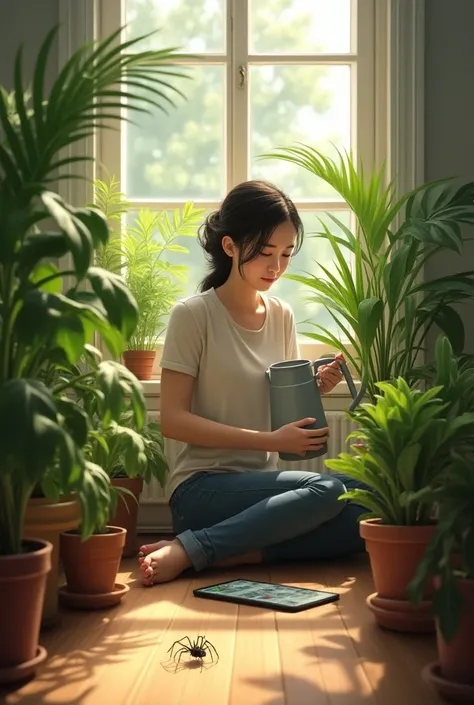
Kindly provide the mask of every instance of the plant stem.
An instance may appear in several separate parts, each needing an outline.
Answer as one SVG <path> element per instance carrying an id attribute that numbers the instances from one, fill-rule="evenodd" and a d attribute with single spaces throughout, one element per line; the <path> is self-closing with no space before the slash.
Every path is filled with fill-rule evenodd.
<path id="1" fill-rule="evenodd" d="M 83 380 L 94 376 L 95 372 L 91 372 L 75 377 L 67 381 L 52 388 L 53 394 L 58 394 L 66 389 L 71 388 L 78 382 Z"/>
<path id="2" fill-rule="evenodd" d="M 70 276 L 76 276 L 76 272 L 73 270 L 67 270 L 65 271 L 60 271 L 46 277 L 34 283 L 34 288 L 39 288 L 43 286 L 53 280 L 61 277 Z"/>
<path id="3" fill-rule="evenodd" d="M 17 488 L 17 493 L 12 483 L 13 473 L 3 469 L 0 475 L 0 487 L 1 491 L 0 500 L 0 555 L 15 555 L 21 553 L 21 546 L 23 534 L 23 527 L 27 501 L 32 492 L 33 486 L 21 482 Z"/>
<path id="4" fill-rule="evenodd" d="M 12 270 L 11 266 L 5 265 L 4 270 L 4 275 L 2 278 L 2 301 L 3 305 L 2 320 L 2 338 L 0 342 L 0 384 L 4 384 L 9 379 L 10 365 L 10 346 L 12 323 L 11 316 L 12 274 Z"/>

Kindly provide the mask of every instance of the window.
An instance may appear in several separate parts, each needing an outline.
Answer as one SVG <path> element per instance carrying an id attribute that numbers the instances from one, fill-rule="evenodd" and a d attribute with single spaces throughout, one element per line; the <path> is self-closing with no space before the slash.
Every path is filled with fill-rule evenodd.
<path id="1" fill-rule="evenodd" d="M 300 141 L 330 152 L 332 144 L 351 151 L 370 166 L 375 160 L 375 113 L 374 24 L 375 0 L 172 0 L 104 0 L 101 5 L 101 33 L 108 33 L 125 23 L 130 37 L 156 29 L 161 31 L 147 40 L 151 48 L 177 46 L 193 54 L 191 80 L 180 83 L 186 97 L 167 116 L 157 111 L 153 116 L 134 117 L 135 125 L 123 125 L 121 133 L 108 131 L 101 139 L 100 158 L 108 173 L 120 178 L 122 189 L 135 208 L 145 207 L 155 210 L 172 209 L 191 199 L 207 211 L 214 209 L 232 186 L 251 177 L 271 180 L 286 191 L 300 210 L 308 234 L 318 230 L 318 219 L 333 213 L 350 225 L 351 215 L 344 201 L 309 174 L 284 162 L 257 159 L 259 154 Z M 330 328 L 334 325 L 324 312 L 305 300 L 307 289 L 289 280 L 280 280 L 273 291 L 290 302 L 294 310 L 297 323 L 310 318 Z M 317 240 L 307 237 L 302 251 L 292 260 L 290 271 L 311 270 L 315 259 L 330 267 L 330 252 Z M 179 261 L 190 266 L 186 294 L 194 293 L 206 267 L 198 242 L 186 240 L 190 255 L 175 254 Z M 307 353 L 316 357 L 326 351 L 315 343 Z M 308 349 L 309 339 L 302 335 L 300 342 Z"/>

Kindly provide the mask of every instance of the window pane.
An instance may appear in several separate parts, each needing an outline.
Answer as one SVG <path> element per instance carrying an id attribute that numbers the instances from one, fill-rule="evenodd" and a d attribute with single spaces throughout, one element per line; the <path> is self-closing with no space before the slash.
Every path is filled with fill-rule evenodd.
<path id="1" fill-rule="evenodd" d="M 301 200 L 338 199 L 334 190 L 305 170 L 286 162 L 272 159 L 256 160 L 257 155 L 271 151 L 278 147 L 288 147 L 297 142 L 303 143 L 330 154 L 335 153 L 332 145 L 350 150 L 351 114 L 350 66 L 289 66 L 251 66 L 250 71 L 250 128 L 251 178 L 260 178 L 273 181 L 284 188 L 292 199 Z"/>
<path id="2" fill-rule="evenodd" d="M 328 226 L 334 235 L 345 237 L 342 231 L 324 212 L 316 212 L 300 211 L 305 229 L 305 238 L 302 248 L 299 253 L 294 256 L 288 269 L 288 273 L 298 274 L 309 273 L 326 277 L 316 263 L 320 263 L 330 271 L 335 272 L 334 260 L 330 244 L 323 239 L 311 237 L 311 233 L 321 232 L 322 228 L 319 218 Z M 303 284 L 283 278 L 281 278 L 271 290 L 275 295 L 282 298 L 292 306 L 295 316 L 300 342 L 305 343 L 311 342 L 311 339 L 303 335 L 303 331 L 312 331 L 312 326 L 304 321 L 308 320 L 325 327 L 334 334 L 338 335 L 337 325 L 323 307 L 309 300 L 311 289 Z M 348 227 L 351 227 L 351 211 L 336 211 L 331 214 Z M 351 261 L 348 255 L 348 262 Z"/>
<path id="3" fill-rule="evenodd" d="M 226 0 L 125 0 L 125 6 L 126 22 L 129 26 L 128 33 L 130 38 L 141 36 L 155 30 L 160 30 L 139 47 L 140 49 L 176 46 L 181 50 L 191 53 L 225 53 L 225 30 Z"/>
<path id="4" fill-rule="evenodd" d="M 133 113 L 131 117 L 135 124 L 127 124 L 125 130 L 126 135 L 124 160 L 125 190 L 129 198 L 180 200 L 204 199 L 219 200 L 225 187 L 225 66 L 212 65 L 190 67 L 191 79 L 180 80 L 179 87 L 185 94 L 186 100 L 173 96 L 176 108 L 170 107 L 168 115 L 157 110 L 150 115 Z"/>
<path id="5" fill-rule="evenodd" d="M 249 0 L 249 14 L 250 30 L 249 37 L 250 53 L 284 54 L 313 53 L 343 53 L 350 52 L 351 0 Z"/>

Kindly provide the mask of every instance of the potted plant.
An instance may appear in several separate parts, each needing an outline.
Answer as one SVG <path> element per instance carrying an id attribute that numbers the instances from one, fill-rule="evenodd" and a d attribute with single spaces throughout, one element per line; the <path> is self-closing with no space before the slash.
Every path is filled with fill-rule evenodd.
<path id="1" fill-rule="evenodd" d="M 183 293 L 182 282 L 186 279 L 187 267 L 172 262 L 169 257 L 174 253 L 189 253 L 188 249 L 178 241 L 182 238 L 195 236 L 205 210 L 197 208 L 190 202 L 174 210 L 170 215 L 165 211 L 153 212 L 148 209 L 140 209 L 136 217 L 127 222 L 125 215 L 129 214 L 130 206 L 124 194 L 120 192 L 118 182 L 113 178 L 108 182 L 96 180 L 96 203 L 105 214 L 115 234 L 107 243 L 98 249 L 96 262 L 103 268 L 123 275 L 127 285 L 137 302 L 140 315 L 138 325 L 127 343 L 127 349 L 123 354 L 124 363 L 140 380 L 147 380 L 152 377 L 158 341 L 164 330 L 168 316 L 175 302 Z"/>
<path id="2" fill-rule="evenodd" d="M 178 55 L 172 50 L 126 53 L 142 38 L 120 45 L 118 32 L 103 41 L 80 48 L 61 70 L 47 97 L 45 87 L 45 75 L 57 29 L 49 31 L 35 62 L 30 106 L 25 102 L 20 51 L 15 63 L 14 98 L 16 121 L 11 120 L 11 111 L 2 92 L 0 96 L 0 567 L 0 622 L 3 628 L 0 643 L 0 683 L 29 677 L 47 654 L 38 641 L 46 578 L 51 566 L 51 544 L 32 537 L 23 537 L 25 509 L 34 489 L 41 485 L 46 495 L 48 470 L 57 463 L 62 495 L 75 491 L 83 498 L 82 530 L 85 537 L 109 505 L 109 476 L 86 462 L 83 450 L 87 437 L 87 416 L 62 388 L 50 389 L 47 382 L 63 355 L 75 364 L 98 333 L 114 358 L 121 354 L 138 321 L 138 308 L 122 278 L 93 265 L 94 250 L 109 239 L 107 221 L 97 209 L 75 208 L 51 190 L 53 182 L 70 176 L 64 170 L 83 157 L 67 156 L 67 147 L 92 133 L 126 97 L 128 111 L 162 102 L 161 85 L 179 72 L 167 69 L 166 62 Z M 116 362 L 103 363 L 98 378 L 102 393 L 101 414 L 117 419 L 131 394 L 136 408 L 140 407 L 137 384 L 125 384 Z M 62 287 L 66 277 L 73 282 L 69 288 Z M 60 266 L 64 258 L 70 258 L 70 266 Z M 80 374 L 73 384 L 81 385 Z"/>
<path id="3" fill-rule="evenodd" d="M 129 589 L 127 585 L 115 582 L 127 536 L 127 527 L 114 525 L 112 517 L 116 516 L 118 503 L 125 496 L 135 499 L 131 491 L 126 487 L 112 484 L 111 477 L 118 468 L 128 467 L 131 475 L 149 472 L 147 450 L 147 442 L 144 436 L 145 402 L 141 386 L 131 372 L 118 363 L 111 363 L 122 372 L 122 384 L 127 393 L 125 401 L 115 416 L 110 413 L 103 414 L 104 395 L 95 378 L 104 363 L 97 364 L 95 356 L 91 360 L 92 371 L 88 376 L 81 374 L 82 382 L 80 386 L 71 384 L 79 371 L 73 367 L 63 375 L 62 387 L 76 390 L 76 403 L 89 420 L 87 439 L 83 450 L 86 464 L 94 476 L 98 475 L 98 482 L 91 482 L 91 489 L 108 500 L 95 507 L 96 511 L 89 518 L 90 524 L 85 532 L 82 528 L 62 531 L 60 535 L 60 552 L 67 583 L 59 589 L 60 599 L 64 604 L 81 609 L 101 609 L 117 605 Z M 84 507 L 90 507 L 91 503 L 86 501 Z M 122 425 L 126 419 L 128 426 Z M 102 481 L 105 475 L 107 482 Z"/>
<path id="4" fill-rule="evenodd" d="M 140 432 L 144 445 L 145 462 L 134 467 L 129 464 L 125 447 L 128 443 L 128 434 L 134 430 L 129 427 L 130 418 L 123 418 L 115 439 L 116 443 L 115 448 L 122 447 L 121 457 L 110 471 L 111 483 L 113 487 L 127 489 L 130 494 L 120 496 L 115 514 L 110 523 L 126 528 L 127 532 L 125 545 L 123 551 L 123 557 L 129 557 L 137 555 L 138 551 L 137 526 L 139 500 L 144 483 L 148 484 L 153 479 L 157 479 L 163 489 L 165 487 L 168 469 L 164 446 L 164 441 L 159 423 L 152 421 L 147 422 Z"/>
<path id="5" fill-rule="evenodd" d="M 141 386 L 134 376 L 123 366 L 115 362 L 103 361 L 101 353 L 92 346 L 88 346 L 78 365 L 72 364 L 64 358 L 51 373 L 47 382 L 67 420 L 71 407 L 75 413 L 80 414 L 85 425 L 84 436 L 80 440 L 85 461 L 85 480 L 68 496 L 64 496 L 60 465 L 57 460 L 45 473 L 42 480 L 34 490 L 26 508 L 24 532 L 35 531 L 33 535 L 47 540 L 53 545 L 51 567 L 46 586 L 42 617 L 42 627 L 54 626 L 58 617 L 58 590 L 60 539 L 61 532 L 79 528 L 85 514 L 88 525 L 81 533 L 83 538 L 95 531 L 97 522 L 110 513 L 111 507 L 115 507 L 114 490 L 107 470 L 94 461 L 90 451 L 90 439 L 96 432 L 96 428 L 117 425 L 116 419 L 126 415 L 138 430 L 143 428 L 145 416 L 145 401 Z M 94 414 L 83 402 L 85 391 L 96 400 Z M 102 488 L 99 505 L 96 500 L 96 481 Z M 111 395 L 115 396 L 114 408 L 110 407 Z M 74 407 L 71 406 L 71 394 L 74 395 Z M 135 460 L 131 451 L 129 460 Z M 101 443 L 106 447 L 106 442 L 104 438 Z"/>
<path id="6" fill-rule="evenodd" d="M 462 256 L 464 228 L 474 222 L 474 181 L 456 188 L 450 179 L 426 183 L 396 199 L 394 182 L 386 186 L 384 169 L 366 176 L 362 165 L 358 166 L 350 157 L 339 153 L 334 160 L 306 144 L 277 150 L 261 157 L 281 160 L 301 167 L 329 185 L 347 204 L 354 216 L 355 224 L 352 230 L 336 217 L 327 213 L 338 231 L 321 221 L 321 230 L 313 235 L 331 248 L 335 270 L 329 270 L 319 261 L 315 261 L 316 271 L 285 275 L 308 288 L 308 301 L 317 304 L 330 315 L 338 332 L 332 332 L 318 323 L 307 321 L 310 327 L 305 335 L 342 353 L 366 389 L 369 400 L 375 401 L 378 391 L 377 382 L 404 377 L 410 384 L 417 383 L 417 358 L 431 329 L 438 325 L 448 338 L 457 355 L 464 347 L 464 324 L 453 305 L 474 298 L 474 270 L 466 271 L 423 282 L 419 278 L 425 264 L 434 254 L 451 251 Z"/>
<path id="7" fill-rule="evenodd" d="M 168 469 L 164 448 L 164 441 L 159 423 L 146 421 L 143 426 L 138 426 L 133 411 L 124 410 L 117 421 L 110 420 L 102 421 L 99 411 L 97 395 L 84 385 L 79 394 L 80 402 L 92 420 L 93 428 L 90 433 L 86 449 L 86 457 L 104 470 L 110 478 L 112 486 L 120 490 L 126 490 L 119 495 L 115 513 L 110 520 L 110 524 L 126 529 L 126 537 L 122 557 L 129 557 L 137 554 L 137 528 L 138 503 L 144 482 L 149 483 L 153 477 L 164 487 Z"/>
<path id="8" fill-rule="evenodd" d="M 424 676 L 440 694 L 452 702 L 474 702 L 474 653 L 472 649 L 472 636 L 474 632 L 474 468 L 473 455 L 474 447 L 471 443 L 470 453 L 464 455 L 454 454 L 451 464 L 447 467 L 440 487 L 427 487 L 417 495 L 417 501 L 437 504 L 438 522 L 436 530 L 409 588 L 409 595 L 415 604 L 420 600 L 427 579 L 435 575 L 434 610 L 435 608 L 438 651 L 438 662 L 428 665 L 423 672 Z"/>
<path id="9" fill-rule="evenodd" d="M 469 412 L 460 413 L 457 406 L 450 407 L 442 398 L 443 388 L 438 385 L 425 391 L 411 388 L 402 377 L 393 383 L 383 382 L 377 384 L 383 394 L 378 396 L 376 402 L 365 404 L 349 414 L 359 427 L 348 438 L 355 438 L 354 453 L 341 453 L 338 459 L 325 461 L 328 468 L 340 471 L 363 482 L 367 488 L 352 490 L 340 498 L 349 499 L 367 507 L 371 512 L 361 520 L 360 530 L 369 554 L 376 593 L 368 597 L 368 605 L 381 625 L 404 631 L 422 631 L 434 628 L 429 585 L 426 591 L 424 604 L 414 606 L 408 601 L 407 589 L 435 529 L 435 520 L 432 507 L 417 501 L 417 492 L 429 486 L 436 486 L 448 463 L 453 448 L 463 449 L 470 440 L 474 423 L 474 414 Z M 440 376 L 446 373 L 442 368 L 445 352 L 450 341 L 440 337 L 437 346 L 437 364 Z"/>

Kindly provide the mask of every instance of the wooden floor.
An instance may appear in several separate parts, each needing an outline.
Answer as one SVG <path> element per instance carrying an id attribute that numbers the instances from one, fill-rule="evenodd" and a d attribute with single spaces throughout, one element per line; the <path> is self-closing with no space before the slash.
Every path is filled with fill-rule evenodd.
<path id="1" fill-rule="evenodd" d="M 62 611 L 60 627 L 42 635 L 41 642 L 48 650 L 49 657 L 33 681 L 0 701 L 12 705 L 204 705 L 438 705 L 441 701 L 422 681 L 420 669 L 436 657 L 434 637 L 399 635 L 378 628 L 365 605 L 365 598 L 373 589 L 366 556 L 352 561 L 334 564 L 296 564 L 281 566 L 253 566 L 186 577 L 167 585 L 142 588 L 134 560 L 124 560 L 118 580 L 129 583 L 131 589 L 119 607 L 105 612 Z M 304 586 L 322 587 L 340 592 L 341 601 L 297 614 L 277 613 L 273 611 L 195 598 L 192 594 L 193 587 L 234 577 L 245 577 Z M 168 659 L 166 651 L 175 640 L 187 635 L 193 638 L 203 633 L 215 646 L 221 656 L 216 665 L 200 668 L 198 662 L 188 662 L 178 669 Z"/>

